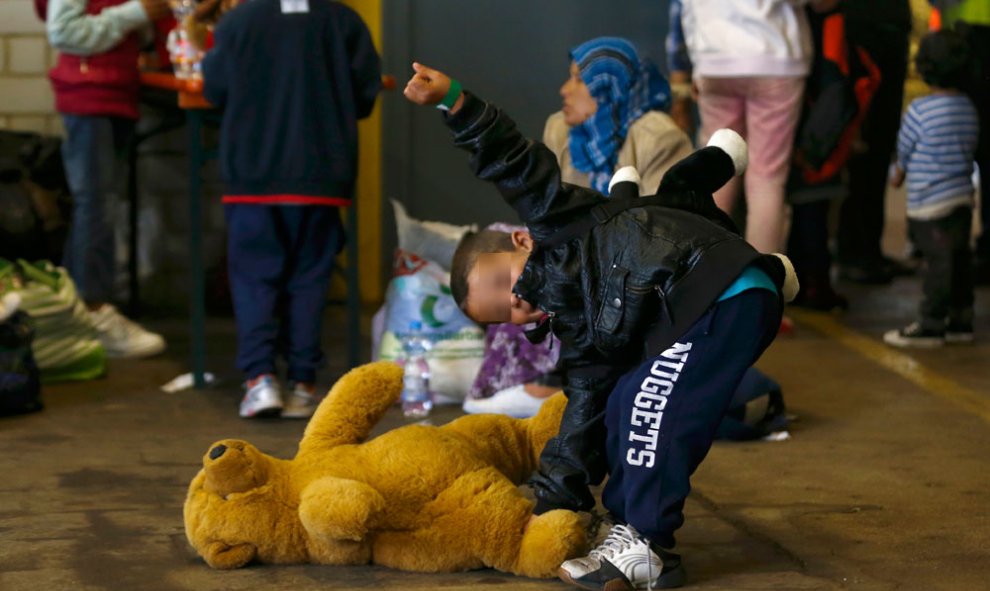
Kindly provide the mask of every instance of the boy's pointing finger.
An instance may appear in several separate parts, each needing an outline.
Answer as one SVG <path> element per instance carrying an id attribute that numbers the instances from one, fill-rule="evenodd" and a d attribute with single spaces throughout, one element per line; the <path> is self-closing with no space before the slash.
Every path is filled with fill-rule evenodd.
<path id="1" fill-rule="evenodd" d="M 413 68 L 416 73 L 416 76 L 421 76 L 427 80 L 434 80 L 439 76 L 440 72 L 434 69 L 416 62 L 413 63 Z"/>

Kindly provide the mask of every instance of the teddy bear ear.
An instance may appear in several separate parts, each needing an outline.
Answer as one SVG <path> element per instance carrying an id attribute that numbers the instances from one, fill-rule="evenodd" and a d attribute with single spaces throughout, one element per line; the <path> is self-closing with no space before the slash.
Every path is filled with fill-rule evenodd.
<path id="1" fill-rule="evenodd" d="M 631 166 L 625 166 L 615 173 L 612 177 L 609 184 L 609 196 L 613 199 L 632 199 L 639 196 L 641 180 L 637 170 Z"/>
<path id="2" fill-rule="evenodd" d="M 209 566 L 213 568 L 226 570 L 239 568 L 244 566 L 253 560 L 256 556 L 257 552 L 257 548 L 252 544 L 245 543 L 232 546 L 222 542 L 211 542 L 204 550 L 201 554 Z"/>

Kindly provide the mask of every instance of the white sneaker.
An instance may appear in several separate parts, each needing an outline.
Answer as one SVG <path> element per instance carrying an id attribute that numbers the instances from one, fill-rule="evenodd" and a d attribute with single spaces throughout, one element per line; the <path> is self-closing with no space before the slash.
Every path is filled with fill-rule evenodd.
<path id="1" fill-rule="evenodd" d="M 166 349 L 165 341 L 161 335 L 149 331 L 120 313 L 113 305 L 105 304 L 100 308 L 90 312 L 90 318 L 99 340 L 110 357 L 128 358 L 147 357 L 162 353 Z"/>
<path id="2" fill-rule="evenodd" d="M 558 573 L 563 581 L 585 589 L 615 591 L 647 588 L 660 589 L 679 587 L 685 583 L 685 573 L 678 554 L 655 549 L 630 526 L 615 524 L 602 543 L 592 550 L 587 557 L 568 560 L 560 566 Z"/>
<path id="3" fill-rule="evenodd" d="M 244 383 L 246 392 L 240 404 L 239 413 L 242 418 L 278 417 L 282 410 L 283 404 L 278 384 L 273 375 L 266 374 Z"/>
<path id="4" fill-rule="evenodd" d="M 322 399 L 307 387 L 296 382 L 293 386 L 287 402 L 281 414 L 282 418 L 301 419 L 307 419 L 312 416 Z"/>
<path id="5" fill-rule="evenodd" d="M 498 391 L 492 397 L 465 400 L 463 410 L 470 414 L 479 414 L 486 413 L 507 415 L 516 418 L 528 418 L 537 414 L 546 398 L 537 398 L 526 392 L 524 385 L 520 385 Z"/>

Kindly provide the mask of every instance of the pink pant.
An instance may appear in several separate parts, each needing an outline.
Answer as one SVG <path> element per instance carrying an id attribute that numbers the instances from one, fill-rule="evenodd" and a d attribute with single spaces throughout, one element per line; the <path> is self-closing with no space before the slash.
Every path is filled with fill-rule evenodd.
<path id="1" fill-rule="evenodd" d="M 745 237 L 759 251 L 767 253 L 779 251 L 782 246 L 785 215 L 785 187 L 790 165 L 795 132 L 801 109 L 805 80 L 798 77 L 741 77 L 737 78 L 701 78 L 697 80 L 703 140 L 706 144 L 709 137 L 719 128 L 731 128 L 746 138 L 749 148 L 749 166 L 744 178 L 748 212 Z M 725 211 L 731 211 L 738 197 L 740 188 L 739 179 L 734 179 L 715 194 L 716 203 Z"/>

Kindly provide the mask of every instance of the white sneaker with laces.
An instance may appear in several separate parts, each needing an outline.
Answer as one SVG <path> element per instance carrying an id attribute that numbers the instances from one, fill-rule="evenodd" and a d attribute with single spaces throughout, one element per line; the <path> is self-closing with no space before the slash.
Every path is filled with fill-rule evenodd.
<path id="1" fill-rule="evenodd" d="M 307 387 L 301 384 L 297 383 L 292 386 L 292 389 L 281 415 L 282 418 L 301 419 L 307 419 L 312 416 L 322 399 Z"/>
<path id="2" fill-rule="evenodd" d="M 114 305 L 105 304 L 98 309 L 90 312 L 90 319 L 99 339 L 109 357 L 130 358 L 147 357 L 162 353 L 166 346 L 162 336 L 149 331 L 120 313 Z"/>
<path id="3" fill-rule="evenodd" d="M 563 563 L 557 573 L 563 581 L 588 590 L 622 591 L 637 589 L 662 589 L 680 587 L 685 583 L 685 574 L 679 555 L 661 550 L 663 558 L 652 548 L 650 543 L 639 535 L 631 526 L 616 524 L 611 529 L 607 537 L 585 557 L 569 560 Z"/>
<path id="4" fill-rule="evenodd" d="M 528 418 L 537 414 L 547 398 L 538 398 L 531 395 L 526 391 L 524 385 L 518 385 L 497 392 L 488 398 L 470 399 L 465 400 L 463 410 L 469 414 L 481 414 L 485 413 L 506 415 L 516 418 Z"/>
<path id="5" fill-rule="evenodd" d="M 283 407 L 283 403 L 278 383 L 272 375 L 265 374 L 245 383 L 246 392 L 240 404 L 239 413 L 242 418 L 258 418 L 279 416 Z"/>

